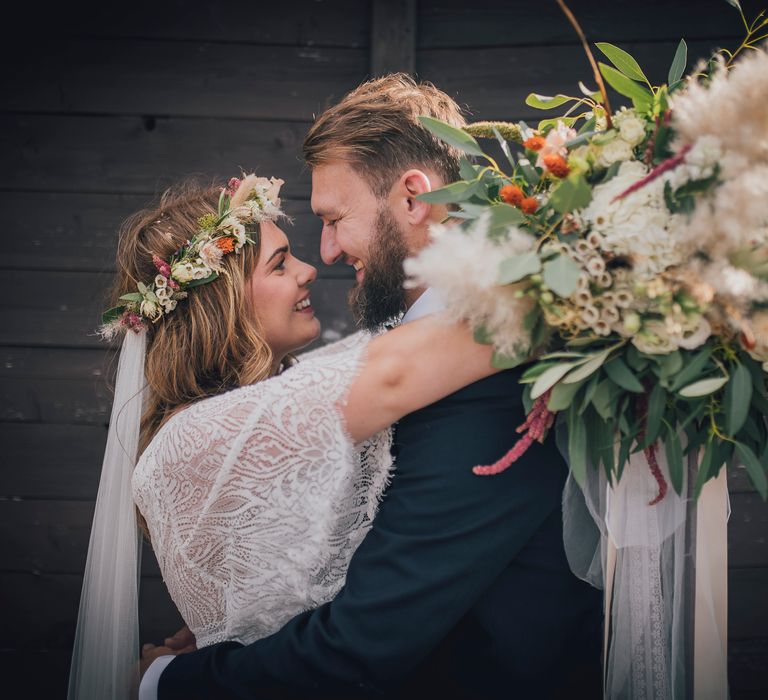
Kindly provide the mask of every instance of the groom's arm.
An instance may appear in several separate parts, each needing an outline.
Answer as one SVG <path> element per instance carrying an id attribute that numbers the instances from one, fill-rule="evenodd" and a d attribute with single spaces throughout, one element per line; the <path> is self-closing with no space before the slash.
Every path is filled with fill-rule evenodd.
<path id="1" fill-rule="evenodd" d="M 492 462 L 507 450 L 524 415 L 519 401 L 504 397 L 520 395 L 515 374 L 505 373 L 476 384 L 402 421 L 399 429 L 395 476 L 370 531 L 352 559 L 345 586 L 332 602 L 297 616 L 276 633 L 245 647 L 228 642 L 174 658 L 160 676 L 159 700 L 202 698 L 259 698 L 287 694 L 308 695 L 379 692 L 402 679 L 432 650 L 498 576 L 560 502 L 563 464 L 553 445 L 535 445 L 521 461 L 497 477 L 477 477 L 470 472 L 473 464 Z"/>

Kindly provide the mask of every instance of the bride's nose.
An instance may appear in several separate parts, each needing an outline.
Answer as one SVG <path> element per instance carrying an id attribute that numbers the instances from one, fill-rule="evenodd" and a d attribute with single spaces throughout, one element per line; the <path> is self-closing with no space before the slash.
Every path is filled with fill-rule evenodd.
<path id="1" fill-rule="evenodd" d="M 300 287 L 306 286 L 314 282 L 317 276 L 317 269 L 313 266 L 307 263 L 302 262 L 301 267 L 297 276 L 297 282 Z"/>

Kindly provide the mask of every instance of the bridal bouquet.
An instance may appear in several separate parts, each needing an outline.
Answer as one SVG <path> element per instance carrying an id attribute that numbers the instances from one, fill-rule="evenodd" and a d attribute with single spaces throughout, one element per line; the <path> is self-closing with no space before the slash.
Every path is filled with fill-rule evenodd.
<path id="1" fill-rule="evenodd" d="M 495 366 L 508 368 L 536 358 L 522 375 L 528 417 L 518 443 L 495 465 L 474 468 L 477 474 L 496 473 L 508 467 L 535 440 L 542 440 L 559 412 L 567 423 L 569 465 L 580 484 L 590 464 L 603 468 L 610 483 L 618 480 L 631 454 L 642 451 L 658 484 L 657 503 L 666 495 L 667 478 L 658 465 L 657 450 L 664 450 L 672 488 L 682 492 L 685 454 L 701 453 L 695 493 L 729 461 L 743 463 L 758 493 L 767 498 L 768 405 L 768 54 L 756 44 L 768 25 L 761 12 L 736 53 L 720 52 L 685 77 L 687 45 L 681 40 L 664 85 L 652 85 L 632 55 L 608 43 L 596 44 L 609 62 L 594 67 L 598 91 L 579 83 L 579 96 L 530 94 L 526 104 L 545 110 L 570 107 L 561 117 L 541 121 L 535 128 L 524 123 L 480 122 L 461 130 L 424 116 L 421 123 L 438 137 L 486 164 L 462 160 L 461 180 L 420 197 L 427 202 L 452 205 L 450 215 L 462 223 L 435 227 L 432 244 L 406 266 L 412 284 L 436 288 L 456 317 L 471 320 L 478 341 L 493 344 Z M 485 152 L 476 138 L 497 138 L 507 163 L 502 167 Z M 612 113 L 603 80 L 633 105 Z"/>

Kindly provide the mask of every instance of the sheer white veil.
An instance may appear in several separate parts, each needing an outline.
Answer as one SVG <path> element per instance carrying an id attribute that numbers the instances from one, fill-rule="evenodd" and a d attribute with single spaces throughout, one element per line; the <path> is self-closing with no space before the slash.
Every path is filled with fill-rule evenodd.
<path id="1" fill-rule="evenodd" d="M 138 686 L 139 637 L 138 622 L 138 595 L 141 542 L 132 495 L 131 480 L 137 456 L 140 424 L 145 392 L 145 375 L 146 331 L 136 332 L 128 330 L 125 335 L 119 359 L 114 399 L 91 532 L 71 664 L 68 695 L 69 700 L 120 700 L 129 698 Z"/>

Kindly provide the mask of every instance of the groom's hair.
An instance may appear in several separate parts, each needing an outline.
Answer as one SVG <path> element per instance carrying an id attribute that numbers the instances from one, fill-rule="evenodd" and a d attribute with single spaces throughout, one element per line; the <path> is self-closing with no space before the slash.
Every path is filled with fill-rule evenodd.
<path id="1" fill-rule="evenodd" d="M 419 116 L 426 115 L 460 127 L 466 123 L 459 106 L 452 98 L 428 82 L 417 83 L 405 73 L 394 73 L 362 84 L 350 92 L 337 104 L 320 115 L 310 129 L 303 146 L 304 159 L 311 168 L 334 161 L 346 161 L 364 177 L 375 195 L 380 198 L 387 195 L 397 178 L 410 167 L 429 167 L 439 174 L 446 184 L 459 179 L 459 163 L 461 152 L 432 135 L 418 120 Z"/>

